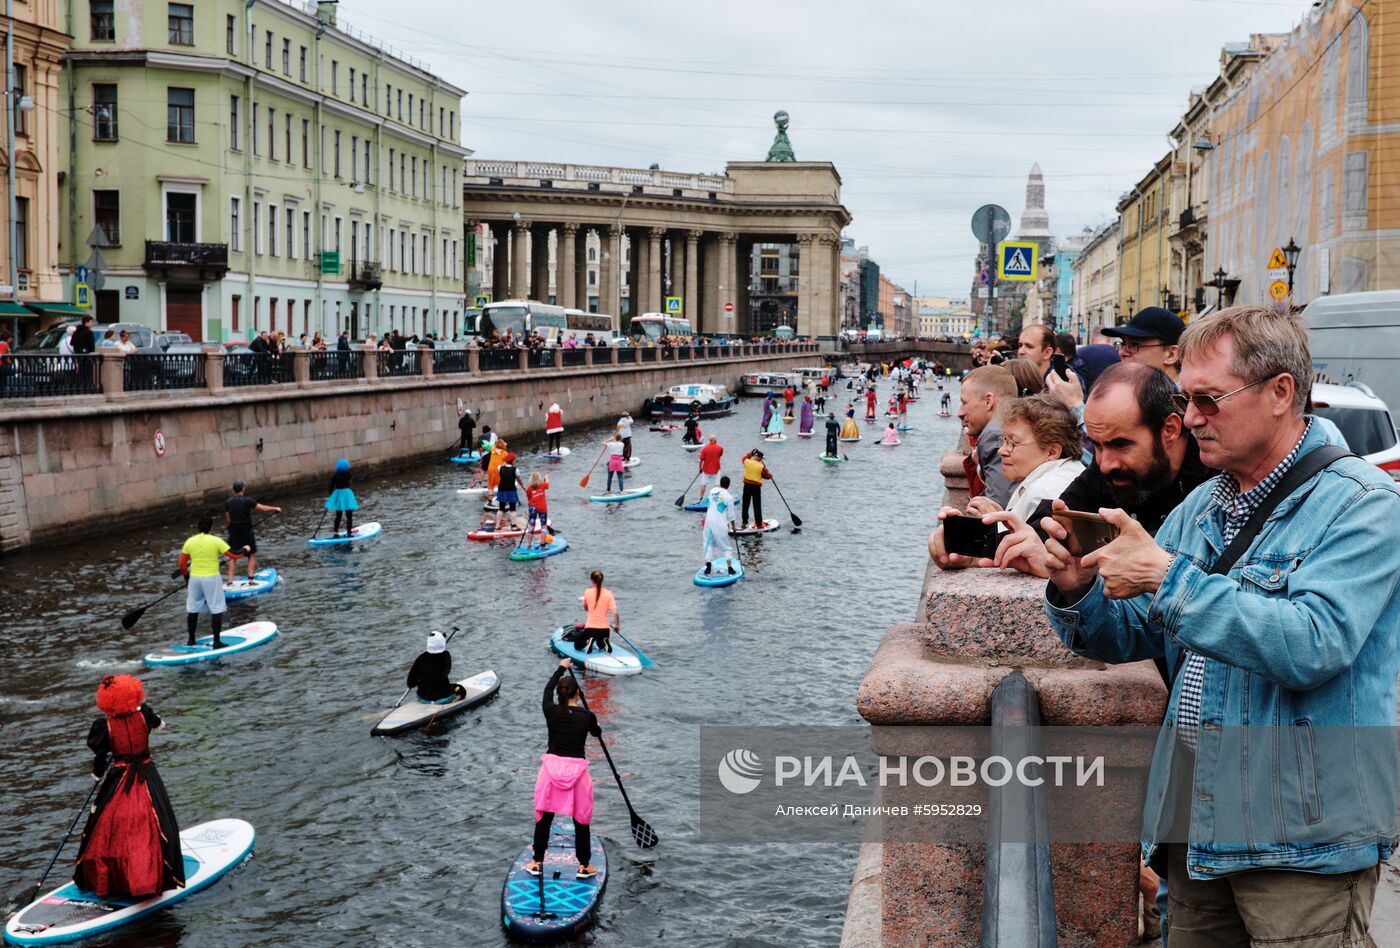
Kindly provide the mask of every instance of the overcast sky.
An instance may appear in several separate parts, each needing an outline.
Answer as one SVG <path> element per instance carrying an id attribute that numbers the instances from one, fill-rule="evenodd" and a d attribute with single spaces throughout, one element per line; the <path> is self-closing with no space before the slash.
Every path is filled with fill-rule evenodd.
<path id="1" fill-rule="evenodd" d="M 1310 0 L 1062 0 L 799 2 L 756 0 L 461 3 L 457 0 L 342 0 L 341 18 L 409 54 L 468 92 L 460 124 L 464 144 L 483 158 L 531 159 L 696 171 L 721 171 L 726 161 L 763 159 L 773 136 L 772 113 L 781 107 L 792 115 L 790 137 L 799 160 L 831 160 L 843 179 L 843 200 L 855 219 L 845 233 L 869 249 L 889 277 L 920 294 L 967 296 L 975 247 L 967 220 L 979 204 L 997 202 L 1019 220 L 1028 170 L 1037 161 L 1045 173 L 1049 216 L 1055 233 L 1068 236 L 1112 218 L 1116 200 L 1170 148 L 1166 136 L 1184 109 L 1189 91 L 1216 76 L 1221 44 L 1294 27 Z"/>

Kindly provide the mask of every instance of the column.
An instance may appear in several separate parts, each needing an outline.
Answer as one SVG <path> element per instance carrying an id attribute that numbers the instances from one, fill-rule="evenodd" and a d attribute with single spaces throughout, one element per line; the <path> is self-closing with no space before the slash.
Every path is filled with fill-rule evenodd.
<path id="1" fill-rule="evenodd" d="M 549 303 L 549 260 L 550 256 L 549 239 L 552 228 L 547 224 L 540 224 L 530 229 L 531 259 L 531 294 L 529 298 L 545 303 Z"/>
<path id="2" fill-rule="evenodd" d="M 682 316 L 688 316 L 689 301 L 684 298 L 685 246 L 678 233 L 668 233 L 667 240 L 663 243 L 663 247 L 669 247 L 669 256 L 668 265 L 663 272 L 662 281 L 663 296 L 678 296 L 682 298 Z"/>
<path id="3" fill-rule="evenodd" d="M 642 294 L 639 288 L 640 258 L 645 251 L 645 242 L 638 238 L 639 230 L 623 228 L 627 239 L 627 294 L 628 298 L 627 307 L 629 317 L 638 315 L 642 310 L 639 306 Z"/>
<path id="4" fill-rule="evenodd" d="M 662 241 L 666 231 L 662 228 L 653 227 L 648 230 L 648 240 L 646 306 L 644 311 L 664 312 L 664 303 L 662 299 L 662 274 L 665 264 Z"/>
<path id="5" fill-rule="evenodd" d="M 607 225 L 600 225 L 598 229 L 600 240 L 600 305 L 600 311 L 613 316 L 619 321 L 619 330 L 625 330 L 625 324 L 621 323 L 622 315 L 620 298 L 621 254 L 620 231 Z"/>
<path id="6" fill-rule="evenodd" d="M 587 251 L 589 230 L 585 228 L 579 231 L 575 242 L 574 259 L 574 292 L 575 306 L 579 309 L 587 312 L 589 308 L 590 289 L 588 283 L 588 272 Z M 601 306 L 601 294 L 599 294 L 600 300 L 600 312 L 607 312 Z"/>
<path id="7" fill-rule="evenodd" d="M 528 263 L 531 226 L 529 222 L 522 220 L 516 223 L 512 231 L 510 298 L 529 299 L 529 276 Z"/>
<path id="8" fill-rule="evenodd" d="M 721 234 L 719 247 L 721 276 L 718 309 L 720 320 L 720 331 L 733 333 L 738 331 L 738 305 L 736 297 L 736 263 L 737 237 L 732 234 Z M 725 303 L 733 304 L 733 311 L 726 311 Z"/>
<path id="9" fill-rule="evenodd" d="M 834 340 L 839 336 L 845 316 L 844 309 L 845 302 L 841 295 L 840 287 L 841 277 L 841 240 L 839 234 L 828 237 L 828 262 L 825 268 L 827 276 L 831 299 L 829 321 L 824 328 L 824 336 Z"/>
<path id="10" fill-rule="evenodd" d="M 703 327 L 704 333 L 713 334 L 722 331 L 722 305 L 718 285 L 722 280 L 722 272 L 720 266 L 719 236 L 714 233 L 702 234 L 703 247 L 701 265 L 701 277 L 703 281 L 702 303 L 703 309 L 697 310 L 697 332 Z"/>
<path id="11" fill-rule="evenodd" d="M 566 223 L 560 229 L 561 237 L 557 255 L 556 287 L 561 305 L 567 308 L 587 309 L 586 297 L 580 301 L 576 296 L 577 284 L 576 277 L 578 260 L 577 247 L 578 224 Z"/>
<path id="12" fill-rule="evenodd" d="M 490 224 L 492 247 L 492 266 L 491 293 L 493 300 L 507 299 L 509 295 L 510 269 L 509 264 L 510 258 L 509 235 L 508 225 L 498 222 Z"/>
<path id="13" fill-rule="evenodd" d="M 685 314 L 692 322 L 695 332 L 700 333 L 701 318 L 698 259 L 700 231 L 687 231 L 684 235 L 684 256 L 685 262 L 683 291 Z"/>
<path id="14" fill-rule="evenodd" d="M 798 336 L 811 334 L 812 311 L 814 292 L 814 279 L 816 275 L 815 260 L 816 236 L 812 234 L 802 234 L 798 236 L 799 255 L 798 296 L 796 325 L 794 329 Z"/>

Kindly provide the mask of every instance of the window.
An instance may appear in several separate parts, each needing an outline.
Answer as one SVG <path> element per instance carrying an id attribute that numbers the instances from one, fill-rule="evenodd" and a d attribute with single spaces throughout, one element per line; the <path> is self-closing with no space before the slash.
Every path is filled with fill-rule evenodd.
<path id="1" fill-rule="evenodd" d="M 312 250 L 311 229 L 311 222 L 312 216 L 310 210 L 302 210 L 302 242 L 303 252 L 307 259 L 311 259 Z"/>
<path id="2" fill-rule="evenodd" d="M 309 140 L 310 120 L 302 119 L 302 163 L 304 167 L 309 169 L 311 165 L 309 158 Z"/>
<path id="3" fill-rule="evenodd" d="M 389 188 L 392 192 L 395 188 L 395 149 L 391 148 L 389 150 Z"/>
<path id="4" fill-rule="evenodd" d="M 230 102 L 229 122 L 230 148 L 235 151 L 240 150 L 240 97 L 236 95 L 230 95 Z"/>
<path id="5" fill-rule="evenodd" d="M 451 203 L 453 207 L 458 206 L 460 193 L 458 186 L 458 169 L 454 168 L 452 172 L 452 185 L 451 194 L 452 198 Z"/>
<path id="6" fill-rule="evenodd" d="M 192 243 L 196 241 L 196 229 L 197 195 L 189 192 L 167 192 L 165 196 L 166 204 L 166 240 L 178 243 Z"/>
<path id="7" fill-rule="evenodd" d="M 273 53 L 274 37 L 272 31 L 268 30 L 265 34 L 265 68 L 269 70 L 273 69 Z"/>
<path id="8" fill-rule="evenodd" d="M 323 123 L 319 129 L 318 153 L 320 169 L 323 174 L 327 171 L 326 142 L 326 128 Z"/>
<path id="9" fill-rule="evenodd" d="M 294 260 L 297 256 L 295 241 L 295 233 L 296 211 L 295 206 L 289 206 L 284 210 L 285 228 L 285 251 L 288 258 Z"/>
<path id="10" fill-rule="evenodd" d="M 170 3 L 168 7 L 168 42 L 173 45 L 194 45 L 194 29 L 193 6 L 189 4 L 178 4 Z"/>
<path id="11" fill-rule="evenodd" d="M 285 37 L 282 42 L 282 70 L 284 75 L 291 76 L 291 40 Z"/>
<path id="12" fill-rule="evenodd" d="M 195 93 L 192 88 L 168 88 L 167 129 L 167 141 L 178 143 L 194 143 L 195 109 Z"/>
<path id="13" fill-rule="evenodd" d="M 267 120 L 268 134 L 267 138 L 269 151 L 269 156 L 270 160 L 275 160 L 276 114 L 276 110 L 270 107 L 267 110 Z"/>
<path id="14" fill-rule="evenodd" d="M 448 116 L 449 122 L 449 139 L 455 141 L 456 137 L 455 126 L 455 113 L 450 111 Z"/>
<path id="15" fill-rule="evenodd" d="M 415 274 L 418 272 L 418 266 L 417 243 L 410 235 L 406 235 L 408 238 L 409 262 L 408 272 Z"/>
<path id="16" fill-rule="evenodd" d="M 408 93 L 408 123 L 413 124 L 414 106 L 414 100 L 412 92 Z"/>
<path id="17" fill-rule="evenodd" d="M 305 300 L 303 304 L 303 321 L 302 328 L 304 332 L 309 330 L 309 326 L 312 302 L 309 300 Z"/>
<path id="18" fill-rule="evenodd" d="M 236 28 L 236 17 L 233 15 L 226 15 L 226 52 L 230 55 L 235 54 Z"/>
<path id="19" fill-rule="evenodd" d="M 338 253 L 341 249 L 342 222 L 342 218 L 337 216 L 334 220 L 334 251 Z"/>
<path id="20" fill-rule="evenodd" d="M 306 83 L 308 72 L 308 52 L 307 47 L 301 45 L 299 55 L 299 66 L 300 80 Z"/>
<path id="21" fill-rule="evenodd" d="M 399 184 L 401 191 L 407 191 L 408 184 L 408 180 L 406 172 L 406 159 L 405 155 L 401 153 L 399 157 Z"/>
<path id="22" fill-rule="evenodd" d="M 117 84 L 93 84 L 93 95 L 94 139 L 101 141 L 118 141 L 118 127 Z M 16 110 L 17 114 L 23 110 Z"/>
<path id="23" fill-rule="evenodd" d="M 407 232 L 399 231 L 399 265 L 401 270 L 405 272 L 409 272 L 407 264 L 408 257 L 407 238 Z"/>
<path id="24" fill-rule="evenodd" d="M 15 88 L 14 92 L 16 106 L 26 93 L 28 88 L 27 77 L 28 66 L 16 63 L 13 67 L 15 76 Z M 14 122 L 16 134 L 27 135 L 27 111 L 16 107 L 14 111 L 15 118 Z"/>
<path id="25" fill-rule="evenodd" d="M 386 83 L 385 88 L 385 104 L 384 111 L 386 115 L 391 115 L 392 113 L 393 89 L 391 84 Z"/>
<path id="26" fill-rule="evenodd" d="M 366 183 L 370 183 L 371 177 L 371 144 L 368 138 L 364 142 L 364 177 Z"/>
<path id="27" fill-rule="evenodd" d="M 267 209 L 268 231 L 267 244 L 269 256 L 278 257 L 278 252 L 277 248 L 278 244 L 278 206 L 273 204 L 269 204 Z"/>
<path id="28" fill-rule="evenodd" d="M 341 178 L 341 142 L 342 132 L 338 129 L 334 131 L 334 153 L 333 157 L 334 177 Z"/>
<path id="29" fill-rule="evenodd" d="M 460 259 L 458 252 L 458 239 L 452 239 L 452 259 L 451 276 L 458 277 L 460 269 L 459 265 Z"/>
<path id="30" fill-rule="evenodd" d="M 445 129 L 445 109 L 440 106 L 438 114 L 438 137 L 443 137 Z"/>
<path id="31" fill-rule="evenodd" d="M 410 192 L 414 198 L 418 196 L 418 160 L 416 156 L 411 159 L 411 185 Z"/>
<path id="32" fill-rule="evenodd" d="M 418 124 L 420 128 L 427 129 L 426 108 L 426 102 L 420 98 L 419 105 L 419 120 Z"/>
<path id="33" fill-rule="evenodd" d="M 332 59 L 331 68 L 331 90 L 333 95 L 339 94 L 338 79 L 338 61 Z"/>
<path id="34" fill-rule="evenodd" d="M 352 136 L 351 145 L 351 158 L 352 162 L 351 175 L 351 181 L 359 181 L 358 170 L 359 146 L 359 141 L 358 136 Z"/>
<path id="35" fill-rule="evenodd" d="M 353 263 L 358 261 L 359 233 L 359 226 L 358 221 L 352 218 L 350 228 L 350 258 Z"/>
<path id="36" fill-rule="evenodd" d="M 231 297 L 230 322 L 230 330 L 234 332 L 239 331 L 241 300 L 241 295 L 234 293 Z"/>
<path id="37" fill-rule="evenodd" d="M 230 250 L 236 252 L 242 251 L 242 231 L 241 208 L 241 197 L 234 196 L 230 198 Z"/>
<path id="38" fill-rule="evenodd" d="M 441 167 L 442 173 L 442 186 L 441 193 L 443 197 L 444 203 L 447 203 L 447 197 L 450 193 L 448 189 L 448 169 L 445 164 Z"/>
<path id="39" fill-rule="evenodd" d="M 120 246 L 120 192 L 116 190 L 93 190 L 93 211 L 95 224 L 102 232 L 102 246 Z"/>
<path id="40" fill-rule="evenodd" d="M 348 84 L 349 88 L 349 98 L 352 103 L 355 102 L 356 92 L 356 71 L 354 67 L 349 67 L 349 80 Z"/>
<path id="41" fill-rule="evenodd" d="M 255 200 L 253 203 L 252 225 L 252 229 L 254 245 L 254 252 L 260 255 L 263 251 L 261 228 L 261 203 Z"/>
<path id="42" fill-rule="evenodd" d="M 14 256 L 15 266 L 19 269 L 28 270 L 27 252 L 28 236 L 27 230 L 29 199 L 24 197 L 16 197 L 15 201 L 16 209 L 14 225 L 14 235 L 15 239 Z"/>
<path id="43" fill-rule="evenodd" d="M 90 7 L 90 33 L 92 41 L 111 41 L 115 40 L 114 0 L 91 0 Z"/>
<path id="44" fill-rule="evenodd" d="M 403 121 L 403 98 L 404 94 L 402 89 L 397 91 L 397 117 L 399 121 Z"/>
<path id="45" fill-rule="evenodd" d="M 430 237 L 427 235 L 422 235 L 422 252 L 423 272 L 429 275 L 432 275 L 432 267 Z"/>
<path id="46" fill-rule="evenodd" d="M 590 262 L 595 262 L 597 258 L 597 249 L 594 247 L 589 247 L 587 253 L 587 260 Z"/>
<path id="47" fill-rule="evenodd" d="M 293 117 L 288 113 L 284 118 L 285 161 L 290 164 L 293 163 L 293 150 L 292 146 L 293 130 Z"/>
<path id="48" fill-rule="evenodd" d="M 368 73 L 361 72 L 361 104 L 368 108 L 371 104 L 368 97 Z"/>
<path id="49" fill-rule="evenodd" d="M 588 285 L 592 286 L 596 285 L 597 279 L 597 270 L 588 270 Z"/>
<path id="50" fill-rule="evenodd" d="M 254 101 L 252 108 L 252 151 L 254 155 L 259 155 L 258 119 L 259 113 L 259 105 Z"/>

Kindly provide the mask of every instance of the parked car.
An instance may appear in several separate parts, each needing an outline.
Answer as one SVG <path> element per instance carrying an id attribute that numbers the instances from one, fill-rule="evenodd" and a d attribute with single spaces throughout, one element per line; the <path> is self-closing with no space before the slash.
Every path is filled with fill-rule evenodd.
<path id="1" fill-rule="evenodd" d="M 1400 443 L 1392 417 L 1385 403 L 1374 395 L 1369 387 L 1360 382 L 1346 385 L 1315 383 L 1312 390 L 1312 399 L 1315 413 L 1337 425 L 1352 452 L 1375 464 L 1390 475 L 1393 480 L 1400 481 Z"/>
<path id="2" fill-rule="evenodd" d="M 200 351 L 200 347 L 186 333 L 173 331 L 158 331 L 142 324 L 129 323 L 95 324 L 92 328 L 99 344 L 108 330 L 113 330 L 118 338 L 123 330 L 128 331 L 138 353 L 162 353 L 168 351 L 173 344 L 193 349 L 182 348 L 175 351 Z M 82 320 L 64 320 L 26 339 L 17 351 L 56 351 L 60 341 L 70 326 L 79 326 Z"/>

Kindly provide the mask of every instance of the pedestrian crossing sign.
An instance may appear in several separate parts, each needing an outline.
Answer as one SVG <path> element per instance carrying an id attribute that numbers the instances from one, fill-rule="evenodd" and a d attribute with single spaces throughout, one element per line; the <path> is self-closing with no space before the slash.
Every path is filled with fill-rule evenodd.
<path id="1" fill-rule="evenodd" d="M 998 279 L 1010 281 L 1034 281 L 1037 276 L 1038 245 L 1032 241 L 1010 241 L 1000 244 L 998 259 Z"/>
<path id="2" fill-rule="evenodd" d="M 681 314 L 683 311 L 683 298 L 678 296 L 665 297 L 665 312 L 668 314 Z"/>
<path id="3" fill-rule="evenodd" d="M 77 283 L 75 286 L 75 293 L 74 306 L 81 308 L 89 308 L 91 305 L 91 293 L 89 284 L 83 283 Z"/>
<path id="4" fill-rule="evenodd" d="M 474 298 L 473 304 L 475 309 L 484 309 L 491 301 L 491 296 L 488 294 L 477 294 Z"/>

